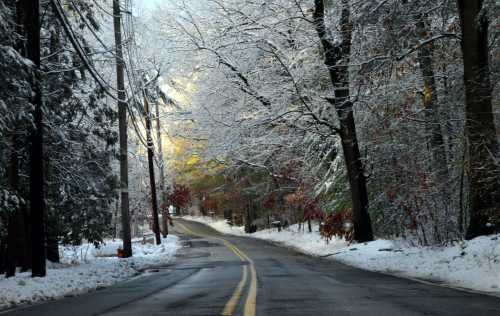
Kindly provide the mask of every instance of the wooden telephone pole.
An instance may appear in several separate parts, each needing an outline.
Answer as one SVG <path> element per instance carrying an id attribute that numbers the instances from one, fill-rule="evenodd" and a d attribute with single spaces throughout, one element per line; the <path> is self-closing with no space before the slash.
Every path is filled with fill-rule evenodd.
<path id="1" fill-rule="evenodd" d="M 162 210 L 162 219 L 163 235 L 165 238 L 168 234 L 168 219 L 169 213 L 167 205 L 166 207 L 165 190 L 165 183 L 164 164 L 162 147 L 161 130 L 160 119 L 159 102 L 156 102 L 156 131 L 157 135 L 158 157 L 158 164 L 160 176 L 160 190 Z"/>
<path id="2" fill-rule="evenodd" d="M 122 224 L 123 252 L 124 257 L 132 257 L 131 232 L 130 223 L 129 204 L 128 181 L 128 170 L 127 119 L 127 108 L 124 79 L 124 63 L 122 45 L 120 0 L 113 0 L 113 12 L 114 30 L 116 50 L 116 62 L 117 84 L 118 96 L 119 132 L 120 154 L 120 180 L 121 202 L 121 220 Z"/>
<path id="3" fill-rule="evenodd" d="M 144 95 L 144 105 L 146 120 L 147 146 L 148 157 L 149 173 L 151 193 L 152 204 L 153 222 L 153 228 L 157 245 L 161 244 L 160 228 L 159 224 L 158 207 L 157 202 L 156 187 L 154 171 L 154 159 L 153 142 L 151 132 L 152 125 L 151 122 L 151 115 L 149 107 L 149 103 L 147 99 L 146 91 L 143 91 Z"/>

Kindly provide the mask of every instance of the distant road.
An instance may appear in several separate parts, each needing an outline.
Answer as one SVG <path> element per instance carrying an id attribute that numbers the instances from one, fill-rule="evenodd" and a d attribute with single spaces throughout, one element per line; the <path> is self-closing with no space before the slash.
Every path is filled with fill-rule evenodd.
<path id="1" fill-rule="evenodd" d="M 80 296 L 18 309 L 1 315 L 66 316 L 94 315 L 121 316 L 142 315 L 146 316 L 169 315 L 175 316 L 190 315 L 206 316 L 213 315 L 294 315 L 299 316 L 388 315 L 500 315 L 500 298 L 459 291 L 361 270 L 328 260 L 308 256 L 255 239 L 223 235 L 202 224 L 177 219 L 174 234 L 180 235 L 186 247 L 180 249 L 175 262 L 150 272 L 145 276 L 98 291 Z"/>

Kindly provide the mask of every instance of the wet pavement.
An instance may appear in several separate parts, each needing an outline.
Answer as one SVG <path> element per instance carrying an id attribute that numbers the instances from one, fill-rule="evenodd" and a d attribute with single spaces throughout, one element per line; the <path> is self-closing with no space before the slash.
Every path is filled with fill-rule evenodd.
<path id="1" fill-rule="evenodd" d="M 500 315 L 500 298 L 470 293 L 361 270 L 329 260 L 307 256 L 286 248 L 278 247 L 267 242 L 248 238 L 222 235 L 202 224 L 182 220 L 178 220 L 173 234 L 179 235 L 184 246 L 179 250 L 174 262 L 148 271 L 145 275 L 126 282 L 87 294 L 20 308 L 0 315 L 57 316 L 103 315 L 110 316 L 151 315 L 198 315 L 202 316 L 217 315 L 301 315 L 461 315 Z"/>

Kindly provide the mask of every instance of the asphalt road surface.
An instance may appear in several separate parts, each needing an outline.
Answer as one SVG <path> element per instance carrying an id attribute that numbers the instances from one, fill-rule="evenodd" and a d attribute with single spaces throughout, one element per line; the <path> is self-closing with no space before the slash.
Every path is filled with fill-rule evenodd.
<path id="1" fill-rule="evenodd" d="M 207 316 L 212 315 L 295 315 L 299 316 L 318 315 L 454 315 L 500 315 L 500 298 L 479 295 L 361 270 L 328 260 L 312 257 L 262 241 L 247 238 L 222 235 L 202 224 L 177 219 L 174 233 L 180 236 L 185 247 L 179 250 L 175 262 L 147 272 L 145 275 L 124 283 L 83 295 L 21 308 L 4 313 L 0 315 L 67 316 L 93 315 L 120 316 L 143 315 L 147 316 L 166 315 L 178 316 L 187 315 Z"/>

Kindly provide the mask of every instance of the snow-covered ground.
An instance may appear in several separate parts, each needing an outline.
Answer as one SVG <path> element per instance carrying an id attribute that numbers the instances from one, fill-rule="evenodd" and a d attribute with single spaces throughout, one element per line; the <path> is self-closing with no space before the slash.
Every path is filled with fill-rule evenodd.
<path id="1" fill-rule="evenodd" d="M 214 220 L 210 218 L 185 216 L 186 219 L 204 223 L 223 233 L 256 238 L 276 242 L 308 254 L 327 257 L 359 268 L 406 277 L 430 281 L 449 286 L 479 291 L 500 296 L 500 235 L 486 236 L 467 241 L 462 241 L 446 247 L 419 247 L 411 246 L 403 240 L 378 240 L 367 243 L 348 245 L 344 240 L 334 239 L 328 244 L 320 237 L 317 226 L 313 227 L 313 232 L 299 231 L 298 225 L 294 225 L 279 233 L 276 228 L 259 231 L 253 234 L 245 234 L 242 227 L 231 227 L 223 220 Z"/>
<path id="2" fill-rule="evenodd" d="M 68 295 L 74 295 L 84 293 L 98 288 L 105 287 L 132 277 L 138 274 L 143 270 L 170 262 L 179 247 L 178 237 L 170 235 L 159 246 L 149 243 L 142 244 L 140 238 L 133 241 L 133 258 L 122 259 L 116 258 L 117 248 L 121 246 L 121 241 L 108 241 L 99 249 L 95 249 L 94 245 L 86 244 L 76 247 L 61 247 L 61 264 L 48 263 L 46 278 L 32 278 L 30 273 L 19 273 L 14 277 L 6 279 L 0 277 L 0 309 L 6 308 L 19 304 L 59 298 Z"/>

